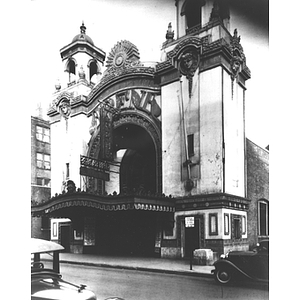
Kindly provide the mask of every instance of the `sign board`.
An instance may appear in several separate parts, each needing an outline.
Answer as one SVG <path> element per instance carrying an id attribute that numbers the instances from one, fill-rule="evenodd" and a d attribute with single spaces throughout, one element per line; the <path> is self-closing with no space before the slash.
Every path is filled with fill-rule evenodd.
<path id="1" fill-rule="evenodd" d="M 109 180 L 109 172 L 108 174 L 109 169 L 109 165 L 107 161 L 98 160 L 96 159 L 80 155 L 80 175 L 92 177 L 100 179 L 107 181 Z"/>
<path id="2" fill-rule="evenodd" d="M 194 227 L 194 217 L 185 217 L 185 227 Z"/>
<path id="3" fill-rule="evenodd" d="M 102 171 L 109 171 L 109 165 L 107 161 L 95 159 L 93 158 L 81 155 L 80 156 L 80 166 L 84 167 L 91 168 Z"/>

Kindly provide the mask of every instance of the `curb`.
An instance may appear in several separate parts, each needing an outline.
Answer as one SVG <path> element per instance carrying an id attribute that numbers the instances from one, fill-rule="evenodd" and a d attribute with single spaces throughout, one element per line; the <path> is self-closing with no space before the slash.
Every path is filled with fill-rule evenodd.
<path id="1" fill-rule="evenodd" d="M 141 267 L 136 267 L 120 265 L 114 265 L 102 263 L 82 262 L 64 260 L 60 260 L 60 263 L 71 264 L 76 265 L 81 265 L 98 267 L 109 268 L 121 269 L 134 270 L 151 272 L 160 273 L 171 274 L 180 275 L 195 276 L 200 277 L 213 278 L 213 274 L 194 272 L 184 271 L 170 270 L 164 269 L 160 269 Z"/>

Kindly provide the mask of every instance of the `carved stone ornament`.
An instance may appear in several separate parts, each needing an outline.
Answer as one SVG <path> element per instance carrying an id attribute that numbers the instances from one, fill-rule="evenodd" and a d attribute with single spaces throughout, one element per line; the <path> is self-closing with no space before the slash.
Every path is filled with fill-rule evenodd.
<path id="1" fill-rule="evenodd" d="M 121 40 L 123 41 L 118 42 L 112 49 L 107 58 L 106 65 L 107 68 L 116 67 L 118 68 L 128 64 L 130 65 L 138 62 L 140 57 L 139 56 L 139 52 L 136 46 L 130 42 L 125 40 Z"/>
<path id="2" fill-rule="evenodd" d="M 180 72 L 183 75 L 188 79 L 189 85 L 188 90 L 189 88 L 189 97 L 191 97 L 192 91 L 193 76 L 199 65 L 200 61 L 200 54 L 202 50 L 203 43 L 203 39 L 196 37 L 189 37 L 180 42 L 174 49 L 167 54 L 168 58 L 172 63 Z"/>
<path id="3" fill-rule="evenodd" d="M 185 75 L 188 80 L 189 84 L 188 90 L 189 92 L 189 96 L 191 99 L 192 91 L 193 77 L 195 72 L 199 65 L 200 60 L 199 55 L 196 49 L 197 48 L 189 48 L 183 52 L 179 57 L 179 69 L 181 73 L 181 74 Z"/>
<path id="4" fill-rule="evenodd" d="M 232 73 L 231 75 L 231 79 L 234 81 L 235 78 L 237 77 L 241 67 L 242 61 L 241 57 L 238 55 L 237 55 L 233 57 L 231 61 L 231 69 Z"/>
<path id="5" fill-rule="evenodd" d="M 237 78 L 239 72 L 242 70 L 246 63 L 245 55 L 244 54 L 243 49 L 240 43 L 240 36 L 238 36 L 237 29 L 234 29 L 234 34 L 231 39 L 231 45 L 230 43 L 231 49 L 231 63 L 230 61 L 231 69 L 231 78 L 233 82 L 235 78 Z"/>
<path id="6" fill-rule="evenodd" d="M 70 116 L 71 110 L 70 102 L 66 99 L 64 99 L 60 102 L 59 109 L 59 110 L 61 114 L 64 118 L 68 118 Z"/>
<path id="7" fill-rule="evenodd" d="M 168 29 L 166 33 L 166 40 L 169 41 L 173 41 L 174 39 L 174 30 L 172 30 L 172 28 L 171 21 L 168 26 Z"/>
<path id="8" fill-rule="evenodd" d="M 154 72 L 155 71 L 153 67 L 145 66 L 140 62 L 140 57 L 139 52 L 136 46 L 130 42 L 125 40 L 122 40 L 113 47 L 106 60 L 106 69 L 103 74 L 103 76 L 97 86 L 97 88 L 92 91 L 89 97 L 93 97 L 93 94 L 99 89 L 107 83 L 113 80 L 117 77 L 125 76 L 129 74 L 139 74 L 143 73 L 148 74 L 153 76 Z"/>
<path id="9" fill-rule="evenodd" d="M 63 117 L 67 119 L 70 116 L 71 112 L 71 95 L 68 93 L 64 92 L 57 97 L 56 102 L 56 107 L 59 112 Z"/>
<path id="10" fill-rule="evenodd" d="M 93 135 L 94 131 L 95 132 L 97 128 L 100 124 L 100 114 L 98 106 L 96 109 L 95 108 L 92 114 L 91 124 L 89 130 L 90 135 Z"/>
<path id="11" fill-rule="evenodd" d="M 195 48 L 191 48 L 193 49 L 188 49 L 183 52 L 179 57 L 179 69 L 182 74 L 188 77 L 192 77 L 198 67 L 199 63 L 199 56 Z"/>

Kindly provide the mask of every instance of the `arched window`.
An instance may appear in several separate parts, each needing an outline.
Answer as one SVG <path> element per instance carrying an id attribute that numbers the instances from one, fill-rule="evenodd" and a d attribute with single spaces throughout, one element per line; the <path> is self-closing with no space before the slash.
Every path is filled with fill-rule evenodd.
<path id="1" fill-rule="evenodd" d="M 262 199 L 258 201 L 258 235 L 261 236 L 268 236 L 269 234 L 269 202 L 267 201 L 268 200 Z"/>
<path id="2" fill-rule="evenodd" d="M 202 7 L 204 3 L 203 2 L 205 1 L 197 0 L 186 0 L 182 8 L 181 15 L 185 15 L 186 17 L 186 21 L 187 29 L 188 29 L 195 26 L 200 24 L 201 26 L 201 7 Z"/>
<path id="3" fill-rule="evenodd" d="M 90 73 L 89 76 L 89 80 L 92 81 L 93 81 L 92 78 L 93 76 L 98 74 L 100 70 L 99 69 L 97 62 L 93 60 L 93 61 L 90 62 L 89 67 L 90 72 L 88 73 Z"/>
<path id="4" fill-rule="evenodd" d="M 69 82 L 73 81 L 76 74 L 76 64 L 74 60 L 73 59 L 69 59 L 66 66 L 66 70 L 64 71 L 67 71 L 69 75 Z"/>
<path id="5" fill-rule="evenodd" d="M 90 64 L 90 79 L 91 79 L 93 75 L 98 73 L 98 67 L 96 62 L 94 61 L 93 60 Z"/>

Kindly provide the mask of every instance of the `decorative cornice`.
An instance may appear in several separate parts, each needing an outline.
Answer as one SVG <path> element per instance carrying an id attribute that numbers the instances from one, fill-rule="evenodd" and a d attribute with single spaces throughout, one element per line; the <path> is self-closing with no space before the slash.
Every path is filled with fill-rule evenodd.
<path id="1" fill-rule="evenodd" d="M 167 197 L 164 195 L 149 195 L 151 196 L 117 194 L 102 196 L 84 192 L 79 191 L 75 192 L 69 192 L 58 195 L 43 203 L 34 205 L 32 202 L 31 210 L 32 216 L 51 215 L 55 215 L 55 212 L 65 208 L 78 207 L 88 207 L 105 211 L 132 210 L 143 210 L 165 212 L 175 212 L 174 199 L 171 197 Z"/>
<path id="2" fill-rule="evenodd" d="M 66 192 L 62 194 L 56 195 L 47 201 L 41 203 L 37 203 L 32 201 L 31 212 L 33 216 L 38 216 L 47 214 L 51 214 L 64 208 L 77 207 L 88 207 L 107 211 L 126 210 L 131 210 L 135 209 L 140 210 L 144 210 L 170 212 L 196 210 L 203 210 L 215 208 L 226 208 L 236 210 L 248 211 L 251 200 L 241 197 L 224 193 L 178 197 L 167 196 L 163 194 L 157 194 L 153 195 L 147 194 L 125 194 L 123 193 L 119 194 L 115 193 L 108 195 L 101 195 L 85 192 L 79 190 L 72 192 Z"/>
<path id="3" fill-rule="evenodd" d="M 171 51 L 167 55 L 167 60 L 156 65 L 156 75 L 159 76 L 168 72 L 169 72 L 177 66 L 173 63 L 174 57 L 179 56 L 179 53 L 184 49 L 188 48 L 189 41 L 201 48 L 200 63 L 199 69 L 201 73 L 202 68 L 207 69 L 208 67 L 205 62 L 213 57 L 221 55 L 225 60 L 229 64 L 226 67 L 231 74 L 232 78 L 236 78 L 238 74 L 241 76 L 242 80 L 246 80 L 251 77 L 251 73 L 249 69 L 246 64 L 246 59 L 243 50 L 242 46 L 240 44 L 240 37 L 237 37 L 237 33 L 236 30 L 234 36 L 231 37 L 230 42 L 223 38 L 210 43 L 210 36 L 208 35 L 202 38 L 200 43 L 199 38 L 193 37 L 187 38 L 182 41 Z M 236 61 L 240 62 L 240 68 L 234 68 Z M 222 64 L 222 60 L 218 59 L 218 64 Z"/>
<path id="4" fill-rule="evenodd" d="M 199 209 L 202 210 L 202 209 L 221 208 L 226 208 L 239 210 L 243 210 L 247 211 L 249 208 L 249 204 L 251 200 L 241 197 L 224 193 L 215 193 L 217 194 L 198 195 L 188 196 L 179 198 L 179 197 L 175 198 L 176 200 L 176 211 L 183 211 Z"/>
<path id="5" fill-rule="evenodd" d="M 133 65 L 122 65 L 124 66 L 118 68 L 114 67 L 110 68 L 110 69 L 105 71 L 103 76 L 101 80 L 97 85 L 92 91 L 89 96 L 89 98 L 93 97 L 93 95 L 97 93 L 97 91 L 107 84 L 109 82 L 120 80 L 121 77 L 124 77 L 130 75 L 135 75 L 135 76 L 144 74 L 154 76 L 154 68 L 150 67 L 146 67 L 141 64 L 135 64 L 137 65 L 131 64 Z"/>

